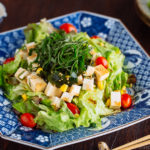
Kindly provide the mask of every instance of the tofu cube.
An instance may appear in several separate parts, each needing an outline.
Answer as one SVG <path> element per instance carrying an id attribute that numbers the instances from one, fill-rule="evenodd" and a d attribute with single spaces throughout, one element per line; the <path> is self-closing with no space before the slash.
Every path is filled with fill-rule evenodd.
<path id="1" fill-rule="evenodd" d="M 81 75 L 79 75 L 77 79 L 77 81 L 79 85 L 83 83 L 83 76 Z"/>
<path id="2" fill-rule="evenodd" d="M 109 75 L 109 71 L 102 65 L 99 65 L 95 67 L 95 72 L 97 80 L 98 81 L 102 81 L 106 79 Z"/>
<path id="3" fill-rule="evenodd" d="M 44 92 L 47 96 L 51 97 L 55 96 L 60 97 L 62 93 L 62 91 L 60 89 L 53 85 L 49 82 Z"/>
<path id="4" fill-rule="evenodd" d="M 59 109 L 61 105 L 61 101 L 63 101 L 59 98 L 54 96 L 54 97 L 51 98 L 51 105 L 55 108 L 53 109 L 58 110 Z"/>
<path id="5" fill-rule="evenodd" d="M 30 42 L 32 43 L 29 43 L 25 45 L 27 49 L 28 54 L 29 52 L 29 50 L 33 48 L 35 48 L 36 45 L 35 42 Z"/>
<path id="6" fill-rule="evenodd" d="M 110 108 L 115 109 L 119 109 L 121 106 L 121 95 L 120 91 L 116 92 L 111 92 L 110 104 Z"/>
<path id="7" fill-rule="evenodd" d="M 94 74 L 95 68 L 91 66 L 88 66 L 86 71 L 84 75 L 85 76 L 92 76 Z"/>
<path id="8" fill-rule="evenodd" d="M 27 78 L 27 83 L 31 89 L 35 92 L 40 92 L 44 91 L 44 90 L 46 86 L 47 85 L 45 81 L 34 73 L 30 74 Z"/>
<path id="9" fill-rule="evenodd" d="M 76 85 L 72 85 L 69 91 L 70 94 L 74 96 L 79 96 L 81 88 L 81 86 Z"/>
<path id="10" fill-rule="evenodd" d="M 82 89 L 85 90 L 93 90 L 94 86 L 94 78 L 91 79 L 85 78 L 84 77 Z"/>
<path id="11" fill-rule="evenodd" d="M 15 76 L 18 81 L 23 82 L 26 77 L 30 74 L 26 69 L 20 67 L 15 74 Z"/>
<path id="12" fill-rule="evenodd" d="M 20 55 L 23 60 L 26 60 L 28 55 L 27 51 L 25 50 L 19 50 L 18 54 Z"/>
<path id="13" fill-rule="evenodd" d="M 29 65 L 36 60 L 37 56 L 38 55 L 34 52 L 33 51 L 32 55 L 27 57 L 27 61 Z"/>
<path id="14" fill-rule="evenodd" d="M 61 99 L 65 101 L 66 102 L 71 102 L 73 98 L 73 95 L 67 92 L 64 92 L 61 97 Z"/>

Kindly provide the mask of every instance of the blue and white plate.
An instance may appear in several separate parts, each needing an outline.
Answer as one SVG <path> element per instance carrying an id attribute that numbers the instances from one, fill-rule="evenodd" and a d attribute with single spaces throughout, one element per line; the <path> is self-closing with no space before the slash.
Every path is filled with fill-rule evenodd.
<path id="1" fill-rule="evenodd" d="M 40 130 L 34 130 L 30 128 L 25 127 L 20 124 L 16 116 L 12 110 L 11 103 L 3 95 L 3 91 L 0 91 L 0 136 L 5 139 L 16 142 L 35 147 L 42 149 L 53 149 L 94 138 L 100 136 L 119 130 L 137 123 L 149 118 L 150 118 L 150 59 L 148 55 L 139 44 L 123 24 L 120 20 L 105 16 L 89 12 L 83 11 L 79 11 L 67 15 L 52 19 L 48 20 L 50 22 L 57 28 L 63 23 L 68 22 L 74 24 L 79 31 L 86 32 L 91 36 L 93 35 L 97 35 L 101 37 L 107 41 L 119 47 L 126 56 L 125 65 L 124 69 L 129 72 L 135 74 L 137 78 L 137 82 L 133 89 L 129 89 L 131 94 L 135 94 L 136 102 L 133 108 L 115 115 L 103 118 L 102 123 L 103 129 L 99 131 L 94 131 L 87 128 L 79 127 L 81 128 L 74 129 L 61 133 L 46 133 Z M 0 62 L 2 63 L 6 57 L 13 56 L 16 49 L 20 47 L 23 44 L 24 40 L 23 28 L 16 29 L 6 32 L 0 34 Z"/>

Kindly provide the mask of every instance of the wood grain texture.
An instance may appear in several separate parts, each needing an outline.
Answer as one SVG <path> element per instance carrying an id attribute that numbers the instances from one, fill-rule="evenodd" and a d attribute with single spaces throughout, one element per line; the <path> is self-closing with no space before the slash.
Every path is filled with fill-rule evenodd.
<path id="1" fill-rule="evenodd" d="M 114 17 L 121 19 L 122 21 L 136 38 L 150 55 L 150 28 L 145 25 L 138 17 L 135 10 L 134 5 L 134 0 L 77 0 L 73 1 L 69 0 L 0 0 L 6 7 L 8 15 L 0 25 L 0 32 L 5 31 L 26 25 L 32 22 L 38 22 L 42 18 L 46 17 L 48 19 L 69 13 L 79 10 L 85 10 L 94 12 Z M 107 143 L 110 147 L 110 148 L 114 148 L 139 138 L 146 135 L 150 134 L 150 119 L 137 124 L 127 128 L 95 139 L 80 143 L 69 146 L 59 149 L 60 150 L 97 150 L 97 145 L 99 141 L 103 141 Z M 29 147 L 23 145 L 0 139 L 0 150 L 37 150 L 37 149 Z M 150 146 L 141 148 L 144 149 L 150 149 Z"/>

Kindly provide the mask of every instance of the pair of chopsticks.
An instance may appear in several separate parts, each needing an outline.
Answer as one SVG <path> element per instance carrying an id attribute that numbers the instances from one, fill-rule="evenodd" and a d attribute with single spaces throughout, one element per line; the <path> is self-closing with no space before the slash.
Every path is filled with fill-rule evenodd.
<path id="1" fill-rule="evenodd" d="M 141 138 L 128 143 L 113 149 L 111 150 L 130 150 L 141 147 L 148 145 L 150 145 L 150 135 L 146 135 L 148 136 L 145 136 Z"/>

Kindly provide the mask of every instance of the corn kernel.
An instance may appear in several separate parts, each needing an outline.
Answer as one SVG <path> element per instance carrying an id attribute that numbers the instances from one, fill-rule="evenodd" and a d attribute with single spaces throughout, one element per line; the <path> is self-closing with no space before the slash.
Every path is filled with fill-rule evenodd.
<path id="1" fill-rule="evenodd" d="M 106 106 L 109 107 L 110 105 L 110 100 L 109 98 L 106 102 Z"/>
<path id="2" fill-rule="evenodd" d="M 66 92 L 68 87 L 68 85 L 67 84 L 63 84 L 60 88 L 60 89 L 62 92 Z"/>
<path id="3" fill-rule="evenodd" d="M 38 74 L 42 71 L 44 70 L 42 68 L 38 68 L 36 72 Z"/>
<path id="4" fill-rule="evenodd" d="M 103 47 L 104 47 L 104 43 L 100 42 L 100 44 L 99 45 Z"/>
<path id="5" fill-rule="evenodd" d="M 114 92 L 120 92 L 120 90 L 114 90 Z"/>
<path id="6" fill-rule="evenodd" d="M 102 89 L 103 91 L 104 87 L 103 81 L 98 81 L 98 87 L 101 91 Z"/>
<path id="7" fill-rule="evenodd" d="M 68 75 L 66 75 L 66 79 L 69 80 L 70 76 Z"/>
<path id="8" fill-rule="evenodd" d="M 115 53 L 120 54 L 122 52 L 119 50 Z"/>
<path id="9" fill-rule="evenodd" d="M 22 96 L 23 101 L 26 101 L 27 100 L 27 96 L 28 95 L 24 94 Z"/>
<path id="10" fill-rule="evenodd" d="M 79 117 L 79 114 L 77 114 L 73 115 L 77 118 Z"/>
<path id="11" fill-rule="evenodd" d="M 124 85 L 121 90 L 121 94 L 127 93 L 126 92 L 126 87 Z"/>

